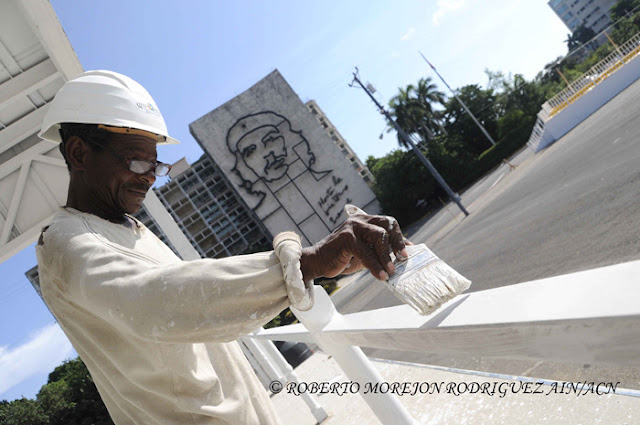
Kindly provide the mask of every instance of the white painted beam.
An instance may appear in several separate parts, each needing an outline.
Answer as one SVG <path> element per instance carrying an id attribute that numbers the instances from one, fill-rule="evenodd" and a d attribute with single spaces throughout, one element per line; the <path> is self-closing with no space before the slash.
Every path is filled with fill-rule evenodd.
<path id="1" fill-rule="evenodd" d="M 33 161 L 35 161 L 40 162 L 60 167 L 67 169 L 67 166 L 64 160 L 64 159 L 41 155 L 39 155 L 35 157 L 34 156 Z"/>
<path id="2" fill-rule="evenodd" d="M 39 108 L 45 105 L 46 103 L 45 99 L 44 98 L 37 90 L 33 92 L 26 96 L 31 102 L 34 106 L 35 108 Z"/>
<path id="3" fill-rule="evenodd" d="M 61 76 L 51 59 L 46 59 L 6 81 L 0 85 L 0 108 L 22 96 L 29 94 Z"/>
<path id="4" fill-rule="evenodd" d="M 254 355 L 244 342 L 244 339 L 237 340 L 237 341 L 243 353 L 249 362 L 252 368 L 265 389 L 268 389 L 270 383 L 273 379 L 268 376 L 266 372 L 258 362 Z"/>
<path id="5" fill-rule="evenodd" d="M 11 54 L 0 39 L 0 62 L 3 64 L 9 75 L 13 77 L 21 72 L 21 69 Z"/>
<path id="6" fill-rule="evenodd" d="M 60 23 L 52 6 L 48 0 L 19 0 L 18 3 L 36 35 L 52 60 L 64 76 L 65 80 L 73 78 L 84 71 Z"/>
<path id="7" fill-rule="evenodd" d="M 322 287 L 315 286 L 314 290 L 315 300 L 311 310 L 301 311 L 291 307 L 291 311 L 295 316 L 311 333 L 319 346 L 336 361 L 344 373 L 350 380 L 359 384 L 362 390 L 366 384 L 381 385 L 385 381 L 378 371 L 364 354 L 360 347 L 350 345 L 335 341 L 323 331 L 326 326 L 334 321 L 340 321 L 342 316 L 338 313 L 329 296 Z M 369 406 L 381 423 L 385 425 L 418 425 L 394 393 L 374 393 L 358 390 L 360 395 Z"/>
<path id="8" fill-rule="evenodd" d="M 26 138 L 34 134 L 40 130 L 44 116 L 49 105 L 47 104 L 37 109 L 6 127 L 0 130 L 0 153 L 5 151 L 20 143 Z"/>
<path id="9" fill-rule="evenodd" d="M 257 338 L 274 340 L 275 341 L 280 341 L 301 342 L 309 344 L 317 342 L 306 327 L 301 324 L 293 324 L 295 325 L 290 325 L 267 329 L 252 336 Z M 348 317 L 347 315 L 342 317 Z"/>
<path id="10" fill-rule="evenodd" d="M 47 203 L 52 210 L 56 210 L 60 206 L 58 202 L 48 188 L 44 180 L 40 174 L 33 166 L 33 161 L 32 163 L 30 175 L 36 188 L 43 198 Z"/>
<path id="11" fill-rule="evenodd" d="M 8 214 L 8 211 L 1 201 L 0 202 L 0 228 L 3 226 L 5 221 Z"/>
<path id="12" fill-rule="evenodd" d="M 30 161 L 35 157 L 44 154 L 57 147 L 57 144 L 43 139 L 41 142 L 35 145 L 4 162 L 0 164 L 0 180 L 6 177 L 21 167 L 23 163 Z"/>
<path id="13" fill-rule="evenodd" d="M 201 259 L 200 255 L 181 230 L 171 215 L 166 209 L 153 190 L 149 190 L 144 201 L 144 205 L 155 220 L 160 228 L 165 234 L 171 243 L 179 253 L 183 260 L 194 260 Z"/>
<path id="14" fill-rule="evenodd" d="M 284 386 L 289 382 L 301 383 L 300 379 L 293 370 L 293 369 L 271 341 L 259 341 L 249 337 L 245 337 L 240 340 L 245 344 L 260 366 L 270 377 L 271 381 L 276 380 L 280 381 Z M 325 410 L 311 394 L 305 392 L 299 395 L 307 405 L 315 418 L 318 424 L 321 424 L 328 416 Z"/>
<path id="15" fill-rule="evenodd" d="M 640 302 L 640 261 L 617 265 L 468 294 L 457 297 L 429 316 L 423 317 L 405 305 L 342 316 L 326 325 L 322 330 L 322 336 L 337 344 L 434 354 L 459 358 L 473 356 L 492 358 L 528 359 L 579 363 L 603 363 L 634 367 L 640 367 Z M 259 335 L 270 339 L 291 340 L 309 340 L 299 325 L 263 331 Z"/>
<path id="16" fill-rule="evenodd" d="M 31 161 L 23 162 L 11 200 L 5 222 L 1 233 L 0 234 L 0 245 L 4 245 L 8 240 L 15 222 L 15 221 L 22 198 L 29 173 L 31 165 Z"/>
<path id="17" fill-rule="evenodd" d="M 0 85 L 0 109 L 19 98 L 32 93 L 48 84 L 61 76 L 50 59 L 47 59 Z"/>
<path id="18" fill-rule="evenodd" d="M 53 213 L 44 219 L 4 245 L 0 244 L 0 263 L 4 262 L 24 249 L 33 243 L 37 240 L 43 227 L 49 224 L 53 216 Z"/>

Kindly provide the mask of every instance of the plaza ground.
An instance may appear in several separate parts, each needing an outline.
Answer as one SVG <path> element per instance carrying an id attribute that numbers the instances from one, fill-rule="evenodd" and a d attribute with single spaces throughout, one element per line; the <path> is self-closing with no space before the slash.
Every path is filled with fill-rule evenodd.
<path id="1" fill-rule="evenodd" d="M 636 82 L 550 147 L 537 154 L 524 149 L 511 160 L 518 167 L 514 170 L 503 164 L 460 196 L 471 215 L 466 217 L 451 203 L 424 222 L 405 228 L 414 243 L 426 243 L 437 255 L 474 282 L 470 291 L 478 291 L 640 259 L 640 122 L 640 82 Z M 376 363 L 387 380 L 395 374 L 403 380 L 418 379 L 433 381 L 438 374 L 446 373 L 449 380 L 479 379 L 449 371 L 432 369 L 420 365 L 436 365 L 511 375 L 572 381 L 617 382 L 637 396 L 614 395 L 588 402 L 584 400 L 528 397 L 496 400 L 469 396 L 445 400 L 440 396 L 425 400 L 402 398 L 416 418 L 426 423 L 447 423 L 445 413 L 450 409 L 458 415 L 448 416 L 450 423 L 510 423 L 526 418 L 536 423 L 636 423 L 640 414 L 640 370 L 609 365 L 575 365 L 514 360 L 499 361 L 470 357 L 461 360 L 443 359 L 427 354 L 365 349 L 370 357 L 415 364 Z M 400 303 L 385 287 L 365 274 L 359 274 L 342 280 L 340 289 L 332 298 L 342 314 L 391 306 Z M 377 423 L 364 418 L 366 408 L 360 413 L 357 397 L 347 402 L 344 396 L 331 407 L 337 414 L 326 424 Z M 304 364 L 299 368 L 302 379 L 314 379 L 321 370 Z M 309 365 L 317 363 L 323 354 L 315 354 Z M 330 400 L 332 396 L 324 395 L 319 400 Z M 607 282 L 602 282 L 602 290 L 607 291 Z M 338 371 L 330 379 L 338 379 Z"/>

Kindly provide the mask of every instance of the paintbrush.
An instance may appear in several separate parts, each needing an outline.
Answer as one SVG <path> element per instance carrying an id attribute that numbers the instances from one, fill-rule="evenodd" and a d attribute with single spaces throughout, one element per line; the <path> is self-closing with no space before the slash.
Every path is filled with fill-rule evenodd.
<path id="1" fill-rule="evenodd" d="M 444 303 L 452 299 L 470 287 L 471 282 L 439 258 L 424 244 L 406 246 L 408 254 L 407 258 L 391 255 L 394 259 L 395 272 L 389 279 L 384 282 L 394 295 L 404 303 L 409 305 L 422 315 L 428 315 L 437 309 Z M 363 211 L 354 205 L 347 204 L 344 209 L 348 217 L 357 214 L 368 215 Z"/>

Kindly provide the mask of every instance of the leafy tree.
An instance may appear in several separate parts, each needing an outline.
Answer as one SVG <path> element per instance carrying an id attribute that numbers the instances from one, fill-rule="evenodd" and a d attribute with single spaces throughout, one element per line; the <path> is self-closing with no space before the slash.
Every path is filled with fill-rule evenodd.
<path id="1" fill-rule="evenodd" d="M 489 78 L 489 82 L 488 87 L 493 89 L 495 93 L 496 103 L 495 108 L 496 112 L 499 117 L 498 122 L 497 140 L 503 140 L 506 134 L 518 127 L 525 126 L 530 130 L 542 103 L 544 103 L 547 97 L 544 91 L 536 81 L 528 81 L 520 74 L 505 76 L 500 72 L 494 72 L 486 69 L 485 71 Z M 517 120 L 511 119 L 516 115 L 520 116 L 523 120 Z M 511 118 L 505 120 L 509 114 Z"/>
<path id="2" fill-rule="evenodd" d="M 408 133 L 414 136 L 419 147 L 453 190 L 459 193 L 525 144 L 529 137 L 541 105 L 547 100 L 566 88 L 567 84 L 560 73 L 569 81 L 573 81 L 616 49 L 609 43 L 605 43 L 593 51 L 558 58 L 546 65 L 530 82 L 521 75 L 506 75 L 499 71 L 486 71 L 489 81 L 485 90 L 478 85 L 469 85 L 457 90 L 459 96 L 497 143 L 493 147 L 454 97 L 444 101 L 444 95 L 434 96 L 422 95 L 438 91 L 428 78 L 402 89 L 390 102 L 390 110 L 400 126 Z M 439 207 L 438 196 L 447 196 L 413 153 L 397 150 L 381 158 L 368 157 L 367 164 L 376 179 L 374 190 L 385 212 L 396 216 L 401 223 L 408 224 L 425 214 L 431 208 Z M 612 20 L 621 20 L 610 35 L 617 44 L 622 44 L 640 31 L 640 0 L 619 0 L 612 9 Z M 570 50 L 588 43 L 596 35 L 589 27 L 580 26 L 567 38 Z M 442 118 L 444 131 L 435 123 Z M 444 102 L 444 111 L 436 107 Z"/>
<path id="3" fill-rule="evenodd" d="M 445 119 L 445 127 L 448 133 L 457 135 L 464 143 L 469 152 L 476 156 L 492 146 L 482 131 L 475 123 L 458 100 L 454 98 L 451 98 L 447 101 L 444 113 Z M 478 84 L 464 86 L 458 90 L 457 95 L 466 105 L 480 123 L 495 140 L 497 127 L 497 120 L 498 116 L 495 107 L 496 98 L 492 89 L 482 89 Z"/>
<path id="4" fill-rule="evenodd" d="M 535 121 L 535 115 L 531 115 L 520 109 L 512 109 L 498 120 L 498 133 L 500 142 L 507 141 L 508 139 L 517 138 L 523 141 L 527 140 L 530 134 Z"/>
<path id="5" fill-rule="evenodd" d="M 114 425 L 99 395 L 96 387 L 84 363 L 78 358 L 74 360 L 66 361 L 55 369 L 49 376 L 48 383 L 41 388 L 35 400 L 24 398 L 10 402 L 4 401 L 0 402 L 0 425 Z"/>
<path id="6" fill-rule="evenodd" d="M 625 42 L 640 31 L 640 13 L 634 13 L 624 17 L 620 19 L 615 28 L 612 30 L 610 35 L 614 42 L 619 45 Z"/>
<path id="7" fill-rule="evenodd" d="M 593 53 L 586 58 L 580 63 L 570 66 L 582 74 L 587 72 L 595 65 L 607 56 L 614 50 L 614 46 L 607 42 L 598 47 Z"/>
<path id="8" fill-rule="evenodd" d="M 409 134 L 418 134 L 420 139 L 425 140 L 432 138 L 436 134 L 443 130 L 440 120 L 440 115 L 434 106 L 443 105 L 445 101 L 444 94 L 437 90 L 437 86 L 431 82 L 431 78 L 427 77 L 419 80 L 417 86 L 409 85 L 405 88 L 400 88 L 398 94 L 392 98 L 389 103 L 391 115 L 402 129 Z M 398 135 L 398 142 L 401 147 L 409 148 L 405 141 Z M 388 131 L 394 131 L 390 125 Z"/>
<path id="9" fill-rule="evenodd" d="M 433 80 L 429 77 L 419 79 L 415 92 L 417 100 L 420 105 L 423 105 L 427 114 L 426 125 L 429 126 L 437 131 L 439 130 L 446 133 L 441 123 L 442 117 L 438 111 L 434 110 L 433 106 L 444 106 L 445 102 L 445 94 L 437 90 L 437 86 L 431 82 Z M 422 126 L 423 129 L 426 126 Z"/>
<path id="10" fill-rule="evenodd" d="M 578 46 L 582 46 L 584 44 L 588 44 L 591 39 L 597 35 L 592 29 L 588 27 L 581 23 L 573 32 L 573 36 L 578 43 Z"/>
<path id="11" fill-rule="evenodd" d="M 37 402 L 42 410 L 47 414 L 49 420 L 46 422 L 50 425 L 72 423 L 74 410 L 76 403 L 72 401 L 71 389 L 68 383 L 64 379 L 46 384 L 42 387 L 37 396 Z"/>
<path id="12" fill-rule="evenodd" d="M 411 151 L 395 150 L 381 158 L 369 157 L 366 162 L 368 167 L 376 179 L 374 190 L 383 209 L 386 213 L 395 217 L 401 225 L 409 224 L 419 218 L 427 212 L 427 204 L 426 200 L 431 198 L 438 188 L 433 179 L 425 167 Z"/>
<path id="13" fill-rule="evenodd" d="M 42 409 L 36 400 L 27 399 L 23 397 L 23 398 L 8 402 L 4 399 L 0 404 L 0 424 L 5 425 L 39 425 L 48 424 L 48 417 L 42 410 Z"/>
<path id="14" fill-rule="evenodd" d="M 610 16 L 612 21 L 616 21 L 629 16 L 627 15 L 631 13 L 640 6 L 640 0 L 620 0 L 610 8 Z"/>
<path id="15" fill-rule="evenodd" d="M 52 417 L 51 424 L 104 425 L 113 424 L 95 386 L 94 382 L 85 365 L 79 357 L 74 360 L 67 361 L 55 368 L 53 372 L 49 375 L 48 384 L 43 387 L 38 395 L 38 400 L 53 400 L 52 407 L 60 409 L 53 412 L 47 411 Z M 56 401 L 55 397 L 62 397 L 66 404 Z M 67 421 L 66 413 L 72 419 Z"/>
<path id="16" fill-rule="evenodd" d="M 561 79 L 559 75 L 555 70 L 556 68 L 563 59 L 563 57 L 559 56 L 554 60 L 546 64 L 540 72 L 536 75 L 535 79 L 537 83 L 541 86 L 547 86 L 555 83 L 559 83 Z"/>
<path id="17" fill-rule="evenodd" d="M 465 187 L 470 181 L 471 172 L 475 156 L 469 149 L 465 141 L 459 134 L 454 133 L 450 133 L 446 135 L 439 136 L 427 143 L 429 160 L 453 191 L 458 191 Z M 429 178 L 438 189 L 433 192 L 434 198 L 438 196 L 447 197 L 446 193 L 443 188 L 436 184 L 435 178 L 429 174 Z"/>
<path id="18" fill-rule="evenodd" d="M 492 146 L 458 101 L 453 97 L 445 103 L 444 115 L 446 132 L 440 132 L 432 137 L 424 137 L 411 121 L 405 125 L 422 139 L 418 146 L 451 188 L 456 192 L 460 192 L 527 142 L 540 107 L 548 96 L 549 86 L 556 90 L 556 76 L 543 75 L 531 81 L 518 74 L 505 76 L 502 72 L 486 70 L 489 80 L 488 87 L 484 89 L 477 85 L 470 85 L 458 90 L 459 95 L 497 142 L 496 146 Z M 441 207 L 439 198 L 446 199 L 447 195 L 419 159 L 410 151 L 397 150 L 381 158 L 368 157 L 367 165 L 376 179 L 374 190 L 386 214 L 395 215 L 401 223 L 408 224 L 421 217 L 431 209 Z M 412 98 L 410 86 L 394 98 L 397 105 L 405 106 L 411 102 L 397 100 Z M 549 64 L 547 73 L 551 72 L 553 64 Z M 396 108 L 396 116 L 404 117 Z"/>
<path id="19" fill-rule="evenodd" d="M 628 40 L 634 35 L 640 32 L 640 0 L 618 0 L 610 9 L 610 17 L 613 22 L 617 22 L 616 25 L 609 33 L 614 42 L 618 44 L 622 44 Z"/>

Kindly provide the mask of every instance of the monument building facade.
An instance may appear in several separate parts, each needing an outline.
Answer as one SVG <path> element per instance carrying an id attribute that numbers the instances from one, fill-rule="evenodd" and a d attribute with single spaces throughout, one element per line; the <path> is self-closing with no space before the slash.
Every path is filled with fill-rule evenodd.
<path id="1" fill-rule="evenodd" d="M 189 125 L 191 133 L 216 164 L 226 178 L 272 235 L 291 229 L 301 235 L 306 246 L 318 242 L 345 220 L 344 206 L 349 203 L 356 205 L 373 214 L 380 213 L 380 206 L 374 194 L 361 175 L 277 70 L 276 70 L 247 90 Z"/>

